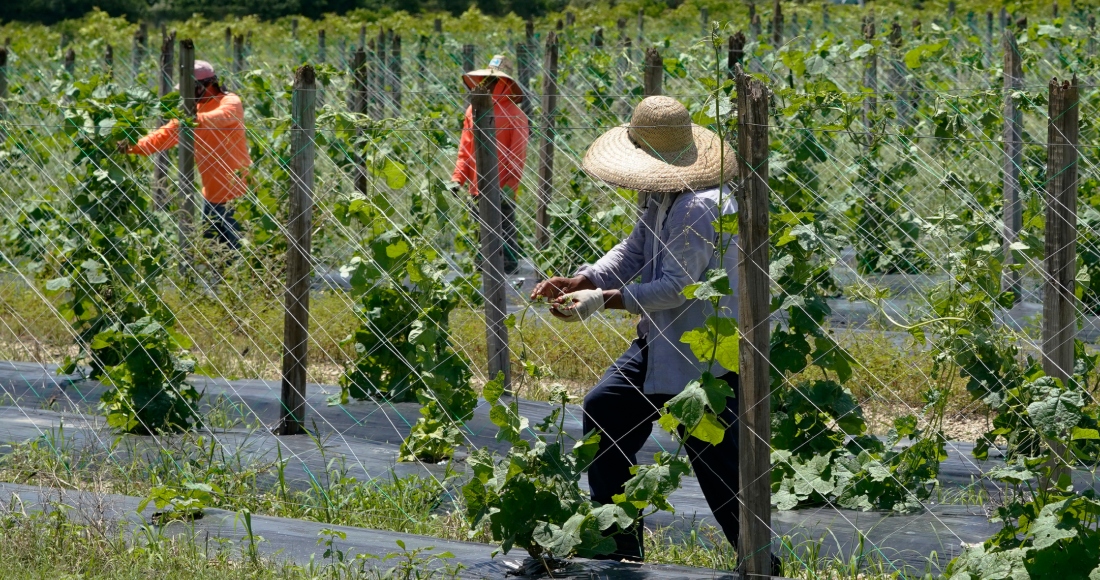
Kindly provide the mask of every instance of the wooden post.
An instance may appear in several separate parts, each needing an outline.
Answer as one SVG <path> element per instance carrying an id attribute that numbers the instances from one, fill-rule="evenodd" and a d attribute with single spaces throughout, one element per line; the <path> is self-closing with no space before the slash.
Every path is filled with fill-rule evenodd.
<path id="1" fill-rule="evenodd" d="M 993 14 L 992 10 L 986 10 L 986 34 L 987 40 L 992 50 L 993 44 Z"/>
<path id="2" fill-rule="evenodd" d="M 744 53 L 744 47 L 746 40 L 745 35 L 740 31 L 728 37 L 728 44 L 727 67 L 729 78 L 733 79 L 735 75 L 737 65 L 742 64 Z"/>
<path id="3" fill-rule="evenodd" d="M 226 26 L 224 33 L 224 41 L 225 53 L 227 58 L 232 59 L 233 57 L 232 48 L 233 37 L 232 30 L 230 26 Z"/>
<path id="4" fill-rule="evenodd" d="M 1011 29 L 1006 29 L 1003 34 L 1002 46 L 1004 50 L 1004 130 L 1003 187 L 1003 260 L 1002 291 L 1013 291 L 1013 304 L 1021 299 L 1020 272 L 1009 268 L 1015 263 L 1011 246 L 1018 241 L 1019 233 L 1022 227 L 1022 206 L 1020 198 L 1019 174 L 1022 161 L 1022 114 L 1012 94 L 1023 87 L 1022 59 L 1017 46 L 1015 34 Z"/>
<path id="5" fill-rule="evenodd" d="M 364 115 L 368 114 L 369 71 L 366 51 L 362 48 L 358 48 L 353 55 L 352 65 L 354 82 L 350 101 L 352 105 L 352 111 Z M 363 161 L 360 156 L 356 153 L 355 170 L 355 186 L 357 191 L 363 194 L 367 193 L 367 172 Z"/>
<path id="6" fill-rule="evenodd" d="M 1008 28 L 1009 18 L 1006 7 L 1002 6 L 998 14 L 1000 27 L 1002 32 L 1007 28 Z"/>
<path id="7" fill-rule="evenodd" d="M 1075 292 L 1077 177 L 1078 99 L 1077 80 L 1074 76 L 1071 81 L 1059 82 L 1053 78 L 1049 86 L 1049 105 L 1046 199 L 1045 282 L 1043 306 L 1043 361 L 1045 374 L 1066 381 L 1073 373 L 1073 344 L 1075 336 L 1076 304 Z"/>
<path id="8" fill-rule="evenodd" d="M 442 22 L 441 18 L 435 18 L 433 22 L 433 30 L 437 35 L 441 35 L 443 31 Z"/>
<path id="9" fill-rule="evenodd" d="M 63 66 L 64 70 L 70 77 L 74 74 L 75 64 L 75 54 L 74 49 L 70 47 L 64 54 Z"/>
<path id="10" fill-rule="evenodd" d="M 1042 330 L 1043 371 L 1049 376 L 1059 379 L 1066 385 L 1073 374 L 1077 311 L 1076 287 L 1077 208 L 1079 107 L 1077 79 L 1075 75 L 1071 80 L 1060 83 L 1053 78 L 1049 85 L 1049 105 L 1047 167 L 1047 181 L 1045 190 L 1046 222 Z M 1068 473 L 1068 466 L 1061 458 L 1065 453 L 1065 447 L 1056 441 L 1049 441 L 1053 454 L 1059 457 L 1053 462 L 1050 480 L 1039 484 L 1046 487 Z"/>
<path id="11" fill-rule="evenodd" d="M 367 48 L 366 37 L 366 25 L 360 27 L 359 34 L 359 47 L 365 50 Z"/>
<path id="12" fill-rule="evenodd" d="M 829 8 L 829 2 L 822 3 L 822 24 L 823 30 L 827 31 L 830 27 L 831 23 Z"/>
<path id="13" fill-rule="evenodd" d="M 162 43 L 158 65 L 158 95 L 162 98 L 174 91 L 173 72 L 175 61 L 174 49 L 175 45 L 175 30 L 170 35 L 162 30 Z M 167 151 L 155 153 L 154 160 L 153 197 L 156 210 L 163 210 L 167 208 L 169 198 L 167 184 L 167 180 L 170 164 L 170 157 Z M 158 124 L 162 125 L 168 121 L 162 117 L 158 119 Z"/>
<path id="14" fill-rule="evenodd" d="M 289 210 L 287 234 L 286 283 L 281 394 L 282 416 L 278 435 L 294 435 L 302 432 L 305 413 L 306 381 L 309 334 L 309 295 L 311 276 L 311 242 L 314 177 L 314 149 L 316 102 L 316 86 L 314 69 L 307 64 L 296 71 L 292 101 L 291 147 Z"/>
<path id="15" fill-rule="evenodd" d="M 752 37 L 755 41 L 759 42 L 762 31 L 762 27 L 760 19 L 759 14 L 753 13 L 750 18 L 750 30 Z"/>
<path id="16" fill-rule="evenodd" d="M 106 66 L 108 78 L 113 78 L 113 74 L 114 58 L 113 48 L 109 42 L 105 45 L 104 60 Z"/>
<path id="17" fill-rule="evenodd" d="M 372 75 L 375 82 L 375 104 L 377 113 L 375 118 L 381 118 L 385 116 L 389 101 L 389 96 L 388 92 L 390 84 L 388 76 L 387 57 L 387 38 L 384 29 L 380 28 L 377 39 L 374 68 L 376 74 Z"/>
<path id="18" fill-rule="evenodd" d="M 318 30 L 318 62 L 322 64 L 326 63 L 326 30 L 322 28 Z"/>
<path id="19" fill-rule="evenodd" d="M 783 36 L 783 24 L 784 20 L 782 12 L 780 0 L 774 0 L 773 9 L 772 32 L 772 44 L 775 49 L 777 49 L 782 46 Z"/>
<path id="20" fill-rule="evenodd" d="M 6 101 L 8 94 L 7 69 L 8 51 L 8 46 L 0 46 L 0 121 L 4 120 L 7 115 L 7 108 Z M 3 125 L 0 125 L 0 140 L 6 139 L 6 133 L 3 128 Z"/>
<path id="21" fill-rule="evenodd" d="M 870 131 L 874 116 L 877 111 L 877 100 L 875 96 L 878 90 L 877 75 L 877 53 L 873 50 L 868 55 L 865 65 L 863 82 L 864 88 L 869 89 L 872 93 L 864 98 L 863 122 L 869 133 Z M 873 17 L 868 16 L 864 21 L 863 32 L 863 37 L 866 42 L 870 43 L 874 41 L 875 33 L 875 23 Z"/>
<path id="22" fill-rule="evenodd" d="M 188 258 L 195 214 L 195 199 L 196 191 L 195 184 L 194 131 L 182 122 L 178 131 L 178 167 L 179 201 L 177 205 L 179 212 L 178 224 L 181 253 L 180 263 L 181 273 L 185 273 L 188 266 Z M 193 121 L 196 116 L 196 100 L 194 96 L 194 42 L 190 39 L 182 39 L 180 43 L 179 70 L 179 92 L 182 103 L 182 111 L 184 118 Z"/>
<path id="23" fill-rule="evenodd" d="M 467 73 L 475 69 L 475 46 L 472 44 L 464 44 L 462 50 L 462 64 L 463 72 Z"/>
<path id="24" fill-rule="evenodd" d="M 529 19 L 525 25 L 525 40 L 516 46 L 517 79 L 520 86 L 525 88 L 530 86 L 531 68 L 531 64 L 533 40 L 533 21 Z M 521 101 L 520 106 L 521 110 L 530 118 L 532 113 L 532 106 L 531 99 L 525 99 Z"/>
<path id="25" fill-rule="evenodd" d="M 741 561 L 739 567 L 742 578 L 770 577 L 771 572 L 770 431 L 770 330 L 768 318 L 770 310 L 769 246 L 768 123 L 768 89 L 760 81 L 738 70 L 737 83 L 738 115 L 738 150 L 740 187 L 736 188 L 739 219 L 739 253 L 738 271 L 741 285 L 739 293 L 740 365 L 739 424 L 740 499 L 742 507 L 738 551 Z"/>
<path id="26" fill-rule="evenodd" d="M 1057 1 L 1052 2 L 1052 17 L 1056 20 L 1059 16 L 1059 5 Z"/>
<path id="27" fill-rule="evenodd" d="M 233 40 L 233 67 L 232 71 L 234 76 L 239 83 L 239 78 L 242 74 L 245 67 L 245 40 L 243 35 L 236 35 Z"/>
<path id="28" fill-rule="evenodd" d="M 145 49 L 146 41 L 143 37 L 144 31 L 142 27 L 135 31 L 132 41 L 131 62 L 133 80 L 134 78 L 135 82 L 141 70 L 141 65 L 145 56 Z"/>
<path id="29" fill-rule="evenodd" d="M 595 29 L 592 40 L 592 46 L 595 48 L 602 48 L 604 45 L 604 32 L 602 27 L 598 26 Z"/>
<path id="30" fill-rule="evenodd" d="M 504 248 L 498 165 L 493 106 L 491 97 L 493 88 L 498 79 L 489 76 L 472 90 L 470 97 L 474 122 L 474 147 L 478 194 L 478 206 L 482 260 L 482 274 L 487 336 L 488 377 L 492 379 L 503 372 L 505 390 L 510 391 L 510 365 L 507 329 L 504 322 L 507 315 L 506 284 L 504 272 Z"/>
<path id="31" fill-rule="evenodd" d="M 389 71 L 392 84 L 392 93 L 391 103 L 395 118 L 399 117 L 403 100 L 402 85 L 403 68 L 402 63 L 402 48 L 401 37 L 398 35 L 394 35 L 392 41 L 392 45 Z"/>
<path id="32" fill-rule="evenodd" d="M 955 0 L 949 0 L 947 4 L 947 24 L 949 28 L 952 24 L 952 22 L 956 15 L 957 8 Z"/>
<path id="33" fill-rule="evenodd" d="M 891 27 L 891 31 L 888 37 L 891 50 L 887 68 L 888 76 L 889 90 L 893 93 L 893 97 L 898 104 L 897 108 L 899 123 L 907 123 L 912 111 L 910 96 L 906 88 L 905 71 L 902 59 L 902 48 L 904 40 L 900 23 L 895 19 Z"/>
<path id="34" fill-rule="evenodd" d="M 543 81 L 543 88 L 541 124 L 541 144 L 538 171 L 539 176 L 536 217 L 536 242 L 539 249 L 545 248 L 549 235 L 548 229 L 549 221 L 547 210 L 553 192 L 554 142 L 555 121 L 558 93 L 557 83 L 558 63 L 558 47 L 556 33 L 550 32 L 546 42 L 546 57 Z"/>
<path id="35" fill-rule="evenodd" d="M 640 49 L 643 46 L 644 40 L 644 9 L 639 8 L 637 15 L 637 38 Z"/>
<path id="36" fill-rule="evenodd" d="M 297 41 L 298 39 L 298 34 L 299 22 L 297 18 L 291 18 L 291 30 L 292 40 Z"/>
<path id="37" fill-rule="evenodd" d="M 663 87 L 663 60 L 656 47 L 651 47 L 646 49 L 644 60 L 643 85 L 644 97 L 662 95 Z"/>
<path id="38" fill-rule="evenodd" d="M 1087 26 L 1089 30 L 1087 45 L 1087 54 L 1091 56 L 1095 54 L 1096 50 L 1096 19 L 1095 14 L 1090 13 L 1087 17 Z"/>
<path id="39" fill-rule="evenodd" d="M 565 14 L 565 26 L 571 28 L 575 25 L 575 14 L 571 11 L 567 11 Z"/>

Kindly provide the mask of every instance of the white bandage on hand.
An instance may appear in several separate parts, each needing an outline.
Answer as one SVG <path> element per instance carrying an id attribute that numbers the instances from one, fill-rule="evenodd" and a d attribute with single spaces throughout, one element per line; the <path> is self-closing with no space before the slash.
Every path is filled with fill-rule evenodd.
<path id="1" fill-rule="evenodd" d="M 556 304 L 551 307 L 567 322 L 574 322 L 584 320 L 588 318 L 598 311 L 604 309 L 605 303 L 602 289 L 595 289 L 591 290 L 582 290 L 569 293 L 563 295 L 561 304 Z"/>

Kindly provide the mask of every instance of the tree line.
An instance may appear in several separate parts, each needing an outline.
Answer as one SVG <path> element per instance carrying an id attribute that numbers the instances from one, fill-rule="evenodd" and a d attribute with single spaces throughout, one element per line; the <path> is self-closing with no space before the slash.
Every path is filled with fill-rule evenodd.
<path id="1" fill-rule="evenodd" d="M 353 10 L 366 10 L 382 13 L 403 10 L 412 13 L 423 11 L 461 13 L 474 6 L 489 15 L 503 15 L 513 12 L 522 17 L 537 16 L 551 10 L 561 10 L 569 0 L 17 0 L 0 2 L 0 21 L 19 21 L 49 24 L 80 17 L 97 8 L 113 16 L 124 16 L 133 21 L 142 19 L 155 21 L 187 18 L 196 13 L 215 19 L 236 16 L 257 15 L 267 19 L 293 15 L 317 18 L 327 13 L 344 14 Z"/>

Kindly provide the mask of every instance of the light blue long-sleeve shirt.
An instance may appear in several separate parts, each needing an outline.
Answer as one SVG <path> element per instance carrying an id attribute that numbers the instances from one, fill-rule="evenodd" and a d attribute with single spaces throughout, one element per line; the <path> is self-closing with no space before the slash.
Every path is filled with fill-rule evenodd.
<path id="1" fill-rule="evenodd" d="M 684 333 L 704 325 L 705 320 L 715 312 L 708 300 L 686 299 L 682 291 L 689 285 L 703 280 L 707 270 L 725 267 L 733 294 L 722 298 L 719 305 L 721 316 L 736 318 L 738 305 L 737 236 L 724 235 L 726 248 L 723 264 L 719 266 L 718 239 L 713 223 L 720 215 L 735 214 L 738 206 L 728 187 L 721 195 L 721 211 L 719 211 L 719 188 L 714 189 L 667 194 L 653 194 L 631 234 L 595 263 L 581 268 L 576 274 L 584 276 L 596 286 L 605 290 L 617 289 L 621 291 L 625 310 L 643 317 L 638 326 L 638 336 L 646 340 L 649 351 L 644 393 L 649 394 L 678 394 L 690 380 L 698 378 L 709 366 L 698 361 L 688 345 L 679 341 Z M 727 371 L 716 364 L 712 370 L 718 377 Z"/>

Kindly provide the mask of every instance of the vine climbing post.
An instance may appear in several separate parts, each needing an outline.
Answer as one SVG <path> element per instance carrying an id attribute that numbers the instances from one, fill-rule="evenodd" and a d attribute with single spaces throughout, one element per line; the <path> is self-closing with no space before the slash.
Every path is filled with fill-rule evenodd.
<path id="1" fill-rule="evenodd" d="M 196 100 L 194 96 L 194 63 L 195 57 L 193 40 L 183 38 L 180 42 L 179 73 L 179 93 L 181 97 L 183 118 L 178 131 L 178 173 L 179 201 L 177 205 L 179 209 L 178 226 L 181 255 L 180 267 L 182 273 L 186 272 L 190 241 L 192 233 L 195 210 L 195 158 L 193 125 L 196 118 Z"/>
<path id="2" fill-rule="evenodd" d="M 505 390 L 510 392 L 510 364 L 506 323 L 507 308 L 503 250 L 502 219 L 494 112 L 491 96 L 497 77 L 488 77 L 471 91 L 470 98 L 474 123 L 474 149 L 478 197 L 477 201 L 480 228 L 481 262 L 487 336 L 488 375 L 490 380 L 503 373 Z"/>
<path id="3" fill-rule="evenodd" d="M 728 75 L 732 80 L 736 73 L 736 66 L 742 63 L 744 54 L 744 47 L 747 39 L 741 30 L 728 37 L 727 65 Z"/>
<path id="4" fill-rule="evenodd" d="M 472 44 L 464 44 L 462 48 L 462 64 L 463 72 L 467 73 L 475 69 L 475 46 Z"/>
<path id="5" fill-rule="evenodd" d="M 354 83 L 352 90 L 352 95 L 349 100 L 352 104 L 351 108 L 353 112 L 365 115 L 368 113 L 368 97 L 369 83 L 366 51 L 361 47 L 354 52 L 352 64 Z M 367 172 L 360 154 L 355 153 L 355 186 L 357 191 L 365 195 L 367 191 Z"/>
<path id="6" fill-rule="evenodd" d="M 864 124 L 869 133 L 877 108 L 877 100 L 875 96 L 878 89 L 878 61 L 876 52 L 873 48 L 867 56 L 864 70 L 863 81 L 864 88 L 870 90 L 870 94 L 864 98 Z M 869 16 L 864 20 L 863 31 L 863 38 L 866 43 L 873 44 L 875 36 L 875 20 Z"/>
<path id="7" fill-rule="evenodd" d="M 245 39 L 244 35 L 236 35 L 233 40 L 233 66 L 232 71 L 236 82 L 240 83 L 240 76 L 243 72 L 245 65 Z"/>
<path id="8" fill-rule="evenodd" d="M 312 196 L 314 184 L 314 149 L 316 106 L 316 82 L 314 69 L 307 64 L 296 71 L 292 100 L 291 148 L 289 210 L 287 234 L 288 244 L 286 264 L 287 278 L 285 304 L 281 393 L 282 419 L 279 428 L 279 435 L 291 435 L 303 432 L 305 405 L 308 341 L 309 293 L 311 274 L 311 250 Z"/>
<path id="9" fill-rule="evenodd" d="M 768 163 L 769 141 L 768 91 L 764 83 L 740 71 L 737 77 L 739 186 L 736 190 L 739 220 L 739 317 L 740 345 L 739 448 L 741 514 L 738 552 L 742 577 L 769 577 L 771 570 L 770 442 L 771 438 L 769 295 L 769 202 Z"/>
<path id="10" fill-rule="evenodd" d="M 0 121 L 6 117 L 7 109 L 6 101 L 8 94 L 7 67 L 8 50 L 6 46 L 0 48 Z M 0 139 L 7 137 L 0 126 Z"/>
<path id="11" fill-rule="evenodd" d="M 650 47 L 645 50 L 643 62 L 643 97 L 658 96 L 663 94 L 663 78 L 664 74 L 663 60 L 659 52 L 656 47 Z M 644 192 L 637 192 L 637 208 L 639 216 L 648 203 L 648 194 Z"/>
<path id="12" fill-rule="evenodd" d="M 557 80 L 558 68 L 558 50 L 557 37 L 554 32 L 550 32 L 547 38 L 543 88 L 541 128 L 541 142 L 538 171 L 539 176 L 536 217 L 536 239 L 538 248 L 543 249 L 548 241 L 549 235 L 548 229 L 549 223 L 547 210 L 553 190 L 554 144 L 555 119 L 558 94 Z"/>
<path id="13" fill-rule="evenodd" d="M 318 51 L 318 62 L 321 64 L 325 64 L 326 60 L 326 30 L 322 28 L 317 31 Z"/>
<path id="14" fill-rule="evenodd" d="M 1003 33 L 1004 65 L 1004 91 L 1003 200 L 1003 260 L 1002 291 L 1012 291 L 1014 304 L 1020 300 L 1020 272 L 1013 268 L 1014 260 L 1012 246 L 1017 242 L 1022 224 L 1022 207 L 1020 201 L 1019 173 L 1022 160 L 1022 113 L 1018 108 L 1014 94 L 1023 87 L 1023 79 L 1021 55 L 1018 50 L 1014 31 L 1010 28 L 1006 28 Z"/>
<path id="15" fill-rule="evenodd" d="M 141 69 L 141 64 L 144 58 L 144 47 L 146 43 L 145 35 L 146 33 L 144 28 L 140 27 L 135 32 L 132 38 L 131 63 L 133 81 L 136 81 Z"/>
<path id="16" fill-rule="evenodd" d="M 158 70 L 158 95 L 162 98 L 173 91 L 173 72 L 175 40 L 175 31 L 163 34 Z M 167 179 L 170 163 L 169 152 L 163 151 L 155 154 L 154 162 L 153 194 L 155 207 L 159 210 L 164 210 L 168 202 Z M 158 124 L 163 125 L 167 120 L 161 117 Z"/>
<path id="17" fill-rule="evenodd" d="M 1077 307 L 1076 294 L 1076 277 L 1078 154 L 1079 115 L 1077 79 L 1075 75 L 1071 80 L 1062 82 L 1052 79 L 1049 85 L 1048 109 L 1049 113 L 1047 146 L 1046 221 L 1042 333 L 1043 368 L 1045 373 L 1067 384 L 1073 373 Z M 1064 463 L 1058 463 L 1051 475 L 1051 480 L 1056 481 L 1067 469 Z M 1055 455 L 1062 456 L 1065 449 L 1053 444 Z"/>

